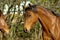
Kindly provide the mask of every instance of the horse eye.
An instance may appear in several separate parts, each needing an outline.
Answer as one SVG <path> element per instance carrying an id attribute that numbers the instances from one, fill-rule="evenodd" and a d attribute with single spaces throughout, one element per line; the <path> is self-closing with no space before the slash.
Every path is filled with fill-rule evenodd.
<path id="1" fill-rule="evenodd" d="M 29 17 L 31 16 L 30 14 Z"/>

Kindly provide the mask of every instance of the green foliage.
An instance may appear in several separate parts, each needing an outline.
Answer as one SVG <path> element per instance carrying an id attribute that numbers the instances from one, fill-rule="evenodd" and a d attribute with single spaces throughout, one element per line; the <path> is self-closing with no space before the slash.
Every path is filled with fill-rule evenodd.
<path id="1" fill-rule="evenodd" d="M 34 4 L 35 2 L 35 0 L 30 0 L 30 2 Z"/>
<path id="2" fill-rule="evenodd" d="M 6 21 L 10 27 L 10 34 L 8 35 L 5 34 L 3 38 L 2 36 L 3 39 L 1 40 L 42 40 L 42 31 L 40 30 L 42 30 L 41 26 L 39 22 L 36 23 L 33 28 L 32 28 L 30 33 L 27 33 L 23 31 L 24 29 L 23 30 L 24 25 L 23 27 L 24 23 L 23 24 L 24 20 L 24 17 L 17 14 L 14 14 L 13 20 L 12 20 L 9 18 L 13 15 L 11 15 L 11 14 L 7 16 L 6 14 Z M 16 21 L 16 19 L 18 20 L 14 23 L 11 22 L 15 19 Z"/>
<path id="3" fill-rule="evenodd" d="M 42 40 L 42 28 L 39 22 L 36 23 L 33 28 L 32 28 L 30 33 L 25 33 L 23 30 L 24 25 L 23 27 L 24 23 L 24 17 L 19 15 L 20 14 L 7 14 L 6 16 L 5 14 L 6 21 L 8 24 L 10 28 L 10 34 L 8 34 L 8 35 L 4 33 L 4 37 L 3 35 L 0 31 L 0 40 Z M 39 5 L 45 8 L 52 10 L 56 13 L 60 13 L 60 0 L 26 0 L 29 1 L 33 4 Z M 13 1 L 12 0 L 8 1 L 8 0 L 4 2 L 6 2 L 9 6 L 9 4 L 12 5 L 13 3 Z M 27 1 L 25 0 L 20 0 L 22 1 L 18 0 L 19 2 L 16 1 L 15 3 L 14 1 L 14 5 L 16 5 L 16 2 L 18 5 L 21 1 L 22 4 L 23 1 Z M 3 8 L 2 6 L 6 3 L 3 3 L 4 1 L 2 2 L 1 1 L 3 0 L 0 1 L 1 2 L 0 7 L 2 7 L 0 9 L 4 9 Z"/>

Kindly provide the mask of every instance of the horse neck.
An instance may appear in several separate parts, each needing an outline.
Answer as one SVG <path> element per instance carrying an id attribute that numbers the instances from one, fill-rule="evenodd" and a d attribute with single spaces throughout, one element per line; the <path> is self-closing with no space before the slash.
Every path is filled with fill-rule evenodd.
<path id="1" fill-rule="evenodd" d="M 37 7 L 38 9 L 37 8 L 38 12 L 37 15 L 44 29 L 47 30 L 49 27 L 51 29 L 53 24 L 54 24 L 56 20 L 56 16 L 54 15 L 53 14 L 53 13 L 43 8 L 39 7 Z"/>

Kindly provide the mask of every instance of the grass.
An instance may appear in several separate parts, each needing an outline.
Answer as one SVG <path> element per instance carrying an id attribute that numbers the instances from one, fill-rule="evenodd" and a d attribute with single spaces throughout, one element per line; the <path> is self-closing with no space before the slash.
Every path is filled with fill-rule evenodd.
<path id="1" fill-rule="evenodd" d="M 24 23 L 21 22 L 24 22 L 24 17 L 19 15 L 14 15 L 14 18 L 13 15 L 9 14 L 10 15 L 5 15 L 6 17 L 6 21 L 8 24 L 10 28 L 10 34 L 8 34 L 8 35 L 4 33 L 4 36 L 3 34 L 0 30 L 0 40 L 42 40 L 42 27 L 39 22 L 36 23 L 32 29 L 30 33 L 25 33 L 23 30 L 24 25 L 23 27 Z M 54 0 L 52 3 L 51 0 L 50 1 L 48 0 L 44 1 L 42 0 L 38 3 L 41 3 L 39 4 L 45 8 L 47 8 L 55 12 L 56 13 L 60 13 L 60 7 L 59 4 L 60 6 L 60 2 L 59 0 L 55 6 Z"/>
<path id="2" fill-rule="evenodd" d="M 23 31 L 23 28 L 24 26 L 23 25 L 25 24 L 21 22 L 24 22 L 23 18 L 24 19 L 23 16 L 20 16 L 20 15 L 14 15 L 14 16 L 12 20 L 10 19 L 11 18 L 11 14 L 10 17 L 8 16 L 6 17 L 6 21 L 8 24 L 10 28 L 10 34 L 7 35 L 7 34 L 4 33 L 4 35 L 2 33 L 0 34 L 1 36 L 0 36 L 0 40 L 42 40 L 42 29 L 41 26 L 39 22 L 38 22 L 34 25 L 34 27 L 32 28 L 30 33 L 26 33 Z M 12 23 L 13 20 L 17 21 L 15 23 Z M 2 35 L 1 34 L 2 34 Z"/>

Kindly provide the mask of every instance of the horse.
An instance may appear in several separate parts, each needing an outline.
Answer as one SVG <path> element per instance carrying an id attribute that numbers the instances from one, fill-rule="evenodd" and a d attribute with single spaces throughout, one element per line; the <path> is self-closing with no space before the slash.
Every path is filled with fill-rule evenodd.
<path id="1" fill-rule="evenodd" d="M 43 40 L 60 40 L 60 18 L 59 14 L 57 14 L 52 11 L 38 5 L 33 5 L 29 4 L 29 6 L 25 8 L 24 19 L 25 17 L 24 24 L 24 28 L 25 32 L 30 32 L 34 24 L 38 21 L 41 23 L 42 27 L 42 34 Z"/>
<path id="2" fill-rule="evenodd" d="M 5 16 L 3 14 L 1 10 L 0 11 L 0 31 L 3 33 L 9 34 L 9 26 L 7 24 L 5 20 Z"/>

